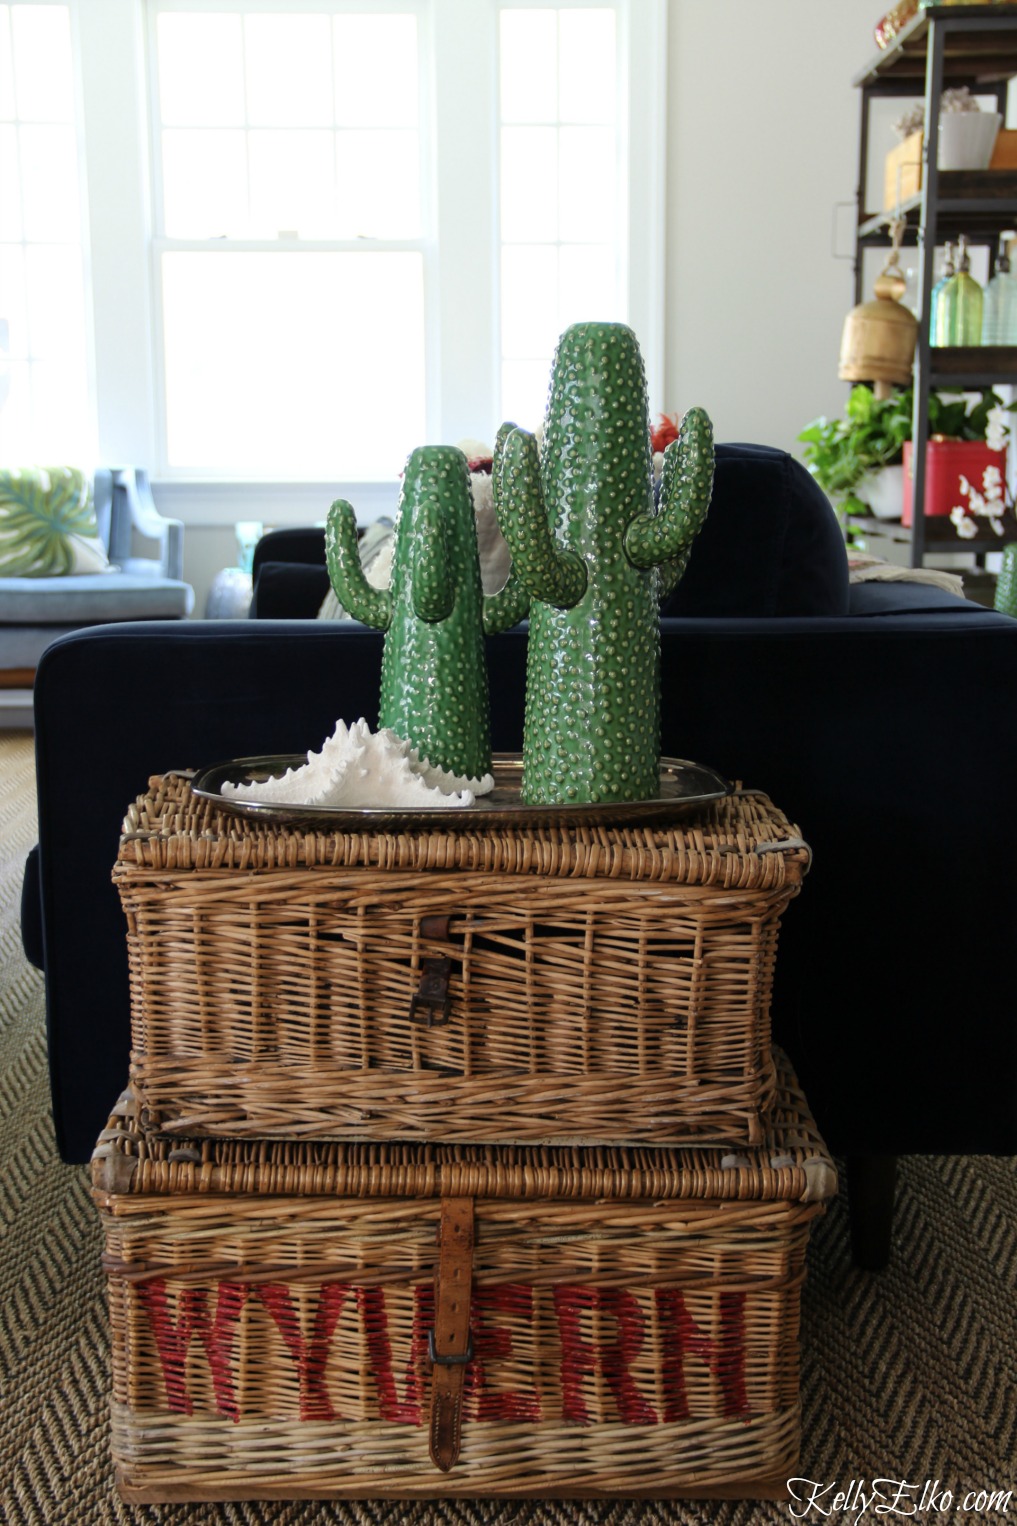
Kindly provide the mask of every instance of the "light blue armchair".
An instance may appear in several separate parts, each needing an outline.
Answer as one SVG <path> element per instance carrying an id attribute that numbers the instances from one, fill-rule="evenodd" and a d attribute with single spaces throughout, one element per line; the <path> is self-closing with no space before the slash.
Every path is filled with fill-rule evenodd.
<path id="1" fill-rule="evenodd" d="M 123 621 L 184 618 L 193 610 L 193 589 L 183 581 L 183 523 L 158 514 L 145 470 L 127 467 L 96 470 L 92 486 L 99 537 L 106 546 L 111 566 L 108 571 L 52 576 L 0 576 L 0 728 L 32 727 L 32 683 L 41 654 L 59 635 L 88 626 Z M 154 543 L 155 556 L 134 556 L 134 534 Z"/>

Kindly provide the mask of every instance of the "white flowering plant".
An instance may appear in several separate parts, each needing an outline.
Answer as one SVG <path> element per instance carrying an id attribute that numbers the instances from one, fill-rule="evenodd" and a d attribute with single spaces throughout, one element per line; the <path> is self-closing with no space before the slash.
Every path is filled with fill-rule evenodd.
<path id="1" fill-rule="evenodd" d="M 951 508 L 950 519 L 961 539 L 970 539 L 977 536 L 980 528 L 979 521 L 987 522 L 996 535 L 1002 537 L 1004 533 L 1003 519 L 1006 514 L 1015 512 L 1015 508 L 999 465 L 991 464 L 984 468 L 980 490 L 972 485 L 964 475 L 960 475 L 958 481 L 959 494 L 963 501 Z M 1010 433 L 1007 413 L 1013 411 L 1017 405 L 1010 405 L 1009 410 L 998 403 L 987 410 L 984 441 L 990 450 L 1002 452 L 1006 446 Z"/>

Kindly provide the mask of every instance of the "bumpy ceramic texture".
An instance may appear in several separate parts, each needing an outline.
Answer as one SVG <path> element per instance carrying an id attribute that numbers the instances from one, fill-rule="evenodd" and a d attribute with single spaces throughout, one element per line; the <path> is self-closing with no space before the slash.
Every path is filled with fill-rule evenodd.
<path id="1" fill-rule="evenodd" d="M 346 500 L 336 500 L 329 512 L 326 529 L 326 551 L 330 580 L 341 604 L 358 620 L 386 631 L 382 663 L 379 722 L 410 742 L 432 764 L 475 779 L 490 771 L 491 757 L 487 677 L 483 640 L 484 629 L 501 630 L 525 616 L 527 596 L 514 582 L 488 601 L 482 594 L 474 510 L 466 458 L 455 446 L 429 446 L 413 450 L 406 463 L 397 521 L 390 589 L 376 590 L 367 583 L 360 563 L 354 510 Z"/>
<path id="2" fill-rule="evenodd" d="M 495 464 L 498 521 L 512 552 L 514 572 L 531 596 L 521 797 L 526 804 L 597 803 L 646 799 L 659 793 L 659 599 L 676 585 L 709 505 L 713 475 L 712 426 L 703 410 L 690 409 L 665 457 L 659 512 L 654 511 L 649 422 L 644 369 L 635 334 L 621 324 L 575 324 L 562 335 L 554 358 L 542 448 L 522 429 L 501 432 Z"/>

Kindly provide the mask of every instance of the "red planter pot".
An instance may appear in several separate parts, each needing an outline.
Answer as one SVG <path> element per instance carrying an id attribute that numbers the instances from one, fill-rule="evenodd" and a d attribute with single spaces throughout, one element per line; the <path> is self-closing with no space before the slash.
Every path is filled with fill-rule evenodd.
<path id="1" fill-rule="evenodd" d="M 926 445 L 925 517 L 946 517 L 957 505 L 967 508 L 967 499 L 960 492 L 960 480 L 963 476 L 977 492 L 983 492 L 983 474 L 988 466 L 999 467 L 1004 482 L 1006 478 L 1006 449 L 992 451 L 984 441 L 965 441 L 934 436 Z M 910 526 L 912 519 L 913 483 L 912 460 L 912 441 L 903 445 L 904 477 L 902 525 Z"/>

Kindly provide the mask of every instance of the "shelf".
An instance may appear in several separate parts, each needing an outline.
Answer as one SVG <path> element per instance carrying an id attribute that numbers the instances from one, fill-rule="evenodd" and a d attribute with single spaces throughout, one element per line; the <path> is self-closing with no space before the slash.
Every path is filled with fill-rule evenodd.
<path id="1" fill-rule="evenodd" d="M 929 380 L 931 386 L 941 388 L 979 388 L 997 385 L 1017 385 L 1017 346 L 985 346 L 932 348 L 929 353 Z"/>
<path id="2" fill-rule="evenodd" d="M 855 251 L 855 301 L 863 302 L 864 249 L 892 247 L 891 224 L 902 221 L 901 243 L 917 249 L 908 262 L 916 264 L 921 297 L 913 381 L 912 433 L 917 454 L 914 489 L 920 511 L 926 493 L 929 392 L 964 392 L 1017 386 L 1017 346 L 931 348 L 929 342 L 929 301 L 936 282 L 935 248 L 965 235 L 971 245 L 995 249 L 1000 234 L 1009 227 L 1017 228 L 1017 169 L 958 171 L 940 169 L 936 162 L 937 142 L 927 126 L 922 189 L 896 208 L 865 212 L 859 195 Z M 994 98 L 1002 110 L 1008 82 L 1017 76 L 1017 0 L 993 4 L 942 3 L 925 5 L 886 50 L 875 57 L 853 83 L 862 88 L 858 185 L 865 187 L 870 158 L 869 129 L 873 102 L 895 97 L 923 97 L 926 122 L 939 117 L 939 91 L 957 85 Z M 906 551 L 912 565 L 920 565 L 928 555 L 963 554 L 980 562 L 989 554 L 1017 541 L 1017 520 L 1011 515 L 1002 522 L 999 535 L 987 523 L 971 538 L 962 537 L 946 516 L 923 515 L 911 526 L 866 516 L 848 520 L 851 530 L 878 545 Z"/>
<path id="3" fill-rule="evenodd" d="M 930 19 L 946 23 L 943 68 L 943 86 L 967 84 L 975 86 L 999 83 L 1017 74 L 1017 37 L 1012 36 L 1014 5 L 937 6 L 921 11 L 887 49 L 877 54 L 853 81 L 856 86 L 869 85 L 877 81 L 898 80 L 903 84 L 925 79 L 927 43 Z"/>
<path id="4" fill-rule="evenodd" d="M 972 538 L 962 538 L 946 516 L 925 516 L 924 552 L 930 554 L 940 554 L 964 552 L 983 554 L 990 551 L 1001 550 L 1004 546 L 1017 540 L 1017 521 L 1010 515 L 1004 521 L 1004 533 L 998 536 L 991 529 L 980 530 L 977 536 Z M 880 537 L 898 544 L 910 545 L 912 536 L 911 528 L 903 526 L 900 521 L 880 519 L 873 516 L 847 516 L 847 527 L 871 538 Z"/>
<path id="5" fill-rule="evenodd" d="M 1017 223 L 1017 169 L 992 171 L 939 171 L 936 205 L 937 243 L 963 232 L 974 238 L 981 236 L 991 237 L 999 230 L 1001 221 L 1011 217 Z M 899 214 L 896 210 L 885 210 L 877 214 L 866 213 L 857 229 L 859 241 L 876 243 L 889 242 L 888 223 Z M 912 237 L 916 237 L 922 214 L 923 198 L 921 192 L 901 203 L 899 210 Z"/>

